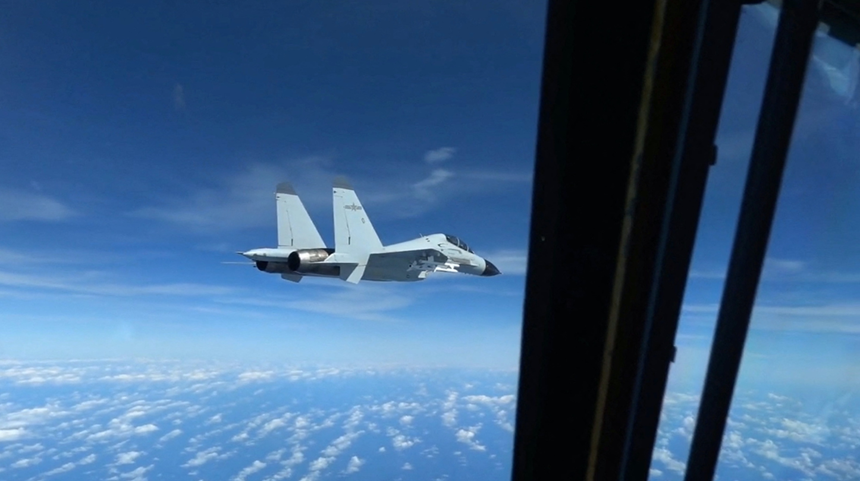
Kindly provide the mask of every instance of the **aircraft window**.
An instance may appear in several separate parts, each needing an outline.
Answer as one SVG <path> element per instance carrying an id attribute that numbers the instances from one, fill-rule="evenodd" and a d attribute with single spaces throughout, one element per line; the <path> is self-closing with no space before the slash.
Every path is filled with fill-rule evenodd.
<path id="1" fill-rule="evenodd" d="M 473 252 L 469 246 L 464 242 L 457 237 L 450 235 L 445 235 L 448 242 L 460 248 L 469 252 Z"/>
<path id="2" fill-rule="evenodd" d="M 860 328 L 860 292 L 855 288 L 860 265 L 860 244 L 855 241 L 860 230 L 860 182 L 854 161 L 860 148 L 860 46 L 828 36 L 824 27 L 816 33 L 764 265 L 716 472 L 720 479 L 746 479 L 751 475 L 772 479 L 811 478 L 836 466 L 845 466 L 845 478 L 860 479 L 860 467 L 849 444 L 839 435 L 860 420 L 860 404 L 846 402 L 845 394 L 860 383 L 856 368 L 860 361 L 857 332 Z M 650 479 L 682 479 L 694 428 L 733 238 L 779 11 L 771 3 L 743 6 L 717 140 L 719 158 L 710 173 L 676 343 L 677 355 L 670 371 Z"/>

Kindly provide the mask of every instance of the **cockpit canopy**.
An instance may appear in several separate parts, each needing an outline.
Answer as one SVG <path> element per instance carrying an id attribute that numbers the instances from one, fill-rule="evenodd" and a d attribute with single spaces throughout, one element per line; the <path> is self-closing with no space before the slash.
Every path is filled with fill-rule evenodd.
<path id="1" fill-rule="evenodd" d="M 455 236 L 449 235 L 445 235 L 447 241 L 452 244 L 470 253 L 474 253 L 470 247 L 464 242 Z"/>

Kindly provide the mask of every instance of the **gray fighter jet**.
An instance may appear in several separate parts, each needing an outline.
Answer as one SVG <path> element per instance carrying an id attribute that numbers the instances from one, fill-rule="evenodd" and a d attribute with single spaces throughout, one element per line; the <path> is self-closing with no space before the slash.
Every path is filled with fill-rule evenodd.
<path id="1" fill-rule="evenodd" d="M 444 234 L 434 234 L 387 246 L 382 244 L 354 190 L 345 178 L 339 177 L 333 182 L 333 200 L 335 244 L 334 249 L 326 247 L 314 224 L 293 187 L 288 183 L 278 184 L 276 188 L 278 247 L 253 249 L 240 254 L 253 261 L 257 269 L 267 273 L 280 274 L 283 279 L 298 283 L 304 276 L 335 277 L 356 284 L 361 280 L 406 282 L 424 280 L 430 272 L 462 273 L 481 276 L 494 276 L 500 274 L 499 270 L 489 261 L 475 254 L 469 246 L 455 236 Z"/>

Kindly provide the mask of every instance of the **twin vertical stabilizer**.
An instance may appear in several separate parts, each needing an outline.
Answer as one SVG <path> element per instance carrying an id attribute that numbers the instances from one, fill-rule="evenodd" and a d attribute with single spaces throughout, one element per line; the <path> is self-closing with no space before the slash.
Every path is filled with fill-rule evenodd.
<path id="1" fill-rule="evenodd" d="M 333 201 L 334 219 L 335 251 L 340 253 L 363 254 L 380 251 L 383 246 L 365 211 L 352 187 L 344 177 L 337 177 L 333 184 Z"/>
<path id="2" fill-rule="evenodd" d="M 326 247 L 318 231 L 304 206 L 291 184 L 284 182 L 277 185 L 276 190 L 277 221 L 278 239 L 278 247 L 284 249 L 299 249 L 322 248 Z"/>
<path id="3" fill-rule="evenodd" d="M 340 277 L 350 283 L 358 283 L 364 274 L 370 255 L 383 251 L 383 246 L 352 187 L 344 177 L 337 177 L 333 185 L 333 203 L 335 246 L 335 255 L 330 261 L 340 266 Z M 276 192 L 278 243 L 279 249 L 301 250 L 327 248 L 303 204 L 291 184 L 284 182 L 277 185 Z"/>

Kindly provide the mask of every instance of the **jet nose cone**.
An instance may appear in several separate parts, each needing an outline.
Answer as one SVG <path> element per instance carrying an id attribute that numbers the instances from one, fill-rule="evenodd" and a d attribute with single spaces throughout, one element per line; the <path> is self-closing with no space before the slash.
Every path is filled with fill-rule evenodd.
<path id="1" fill-rule="evenodd" d="M 500 272 L 496 266 L 491 262 L 487 260 L 485 261 L 486 265 L 486 266 L 484 270 L 481 274 L 481 276 L 493 276 L 498 275 L 501 273 Z"/>

